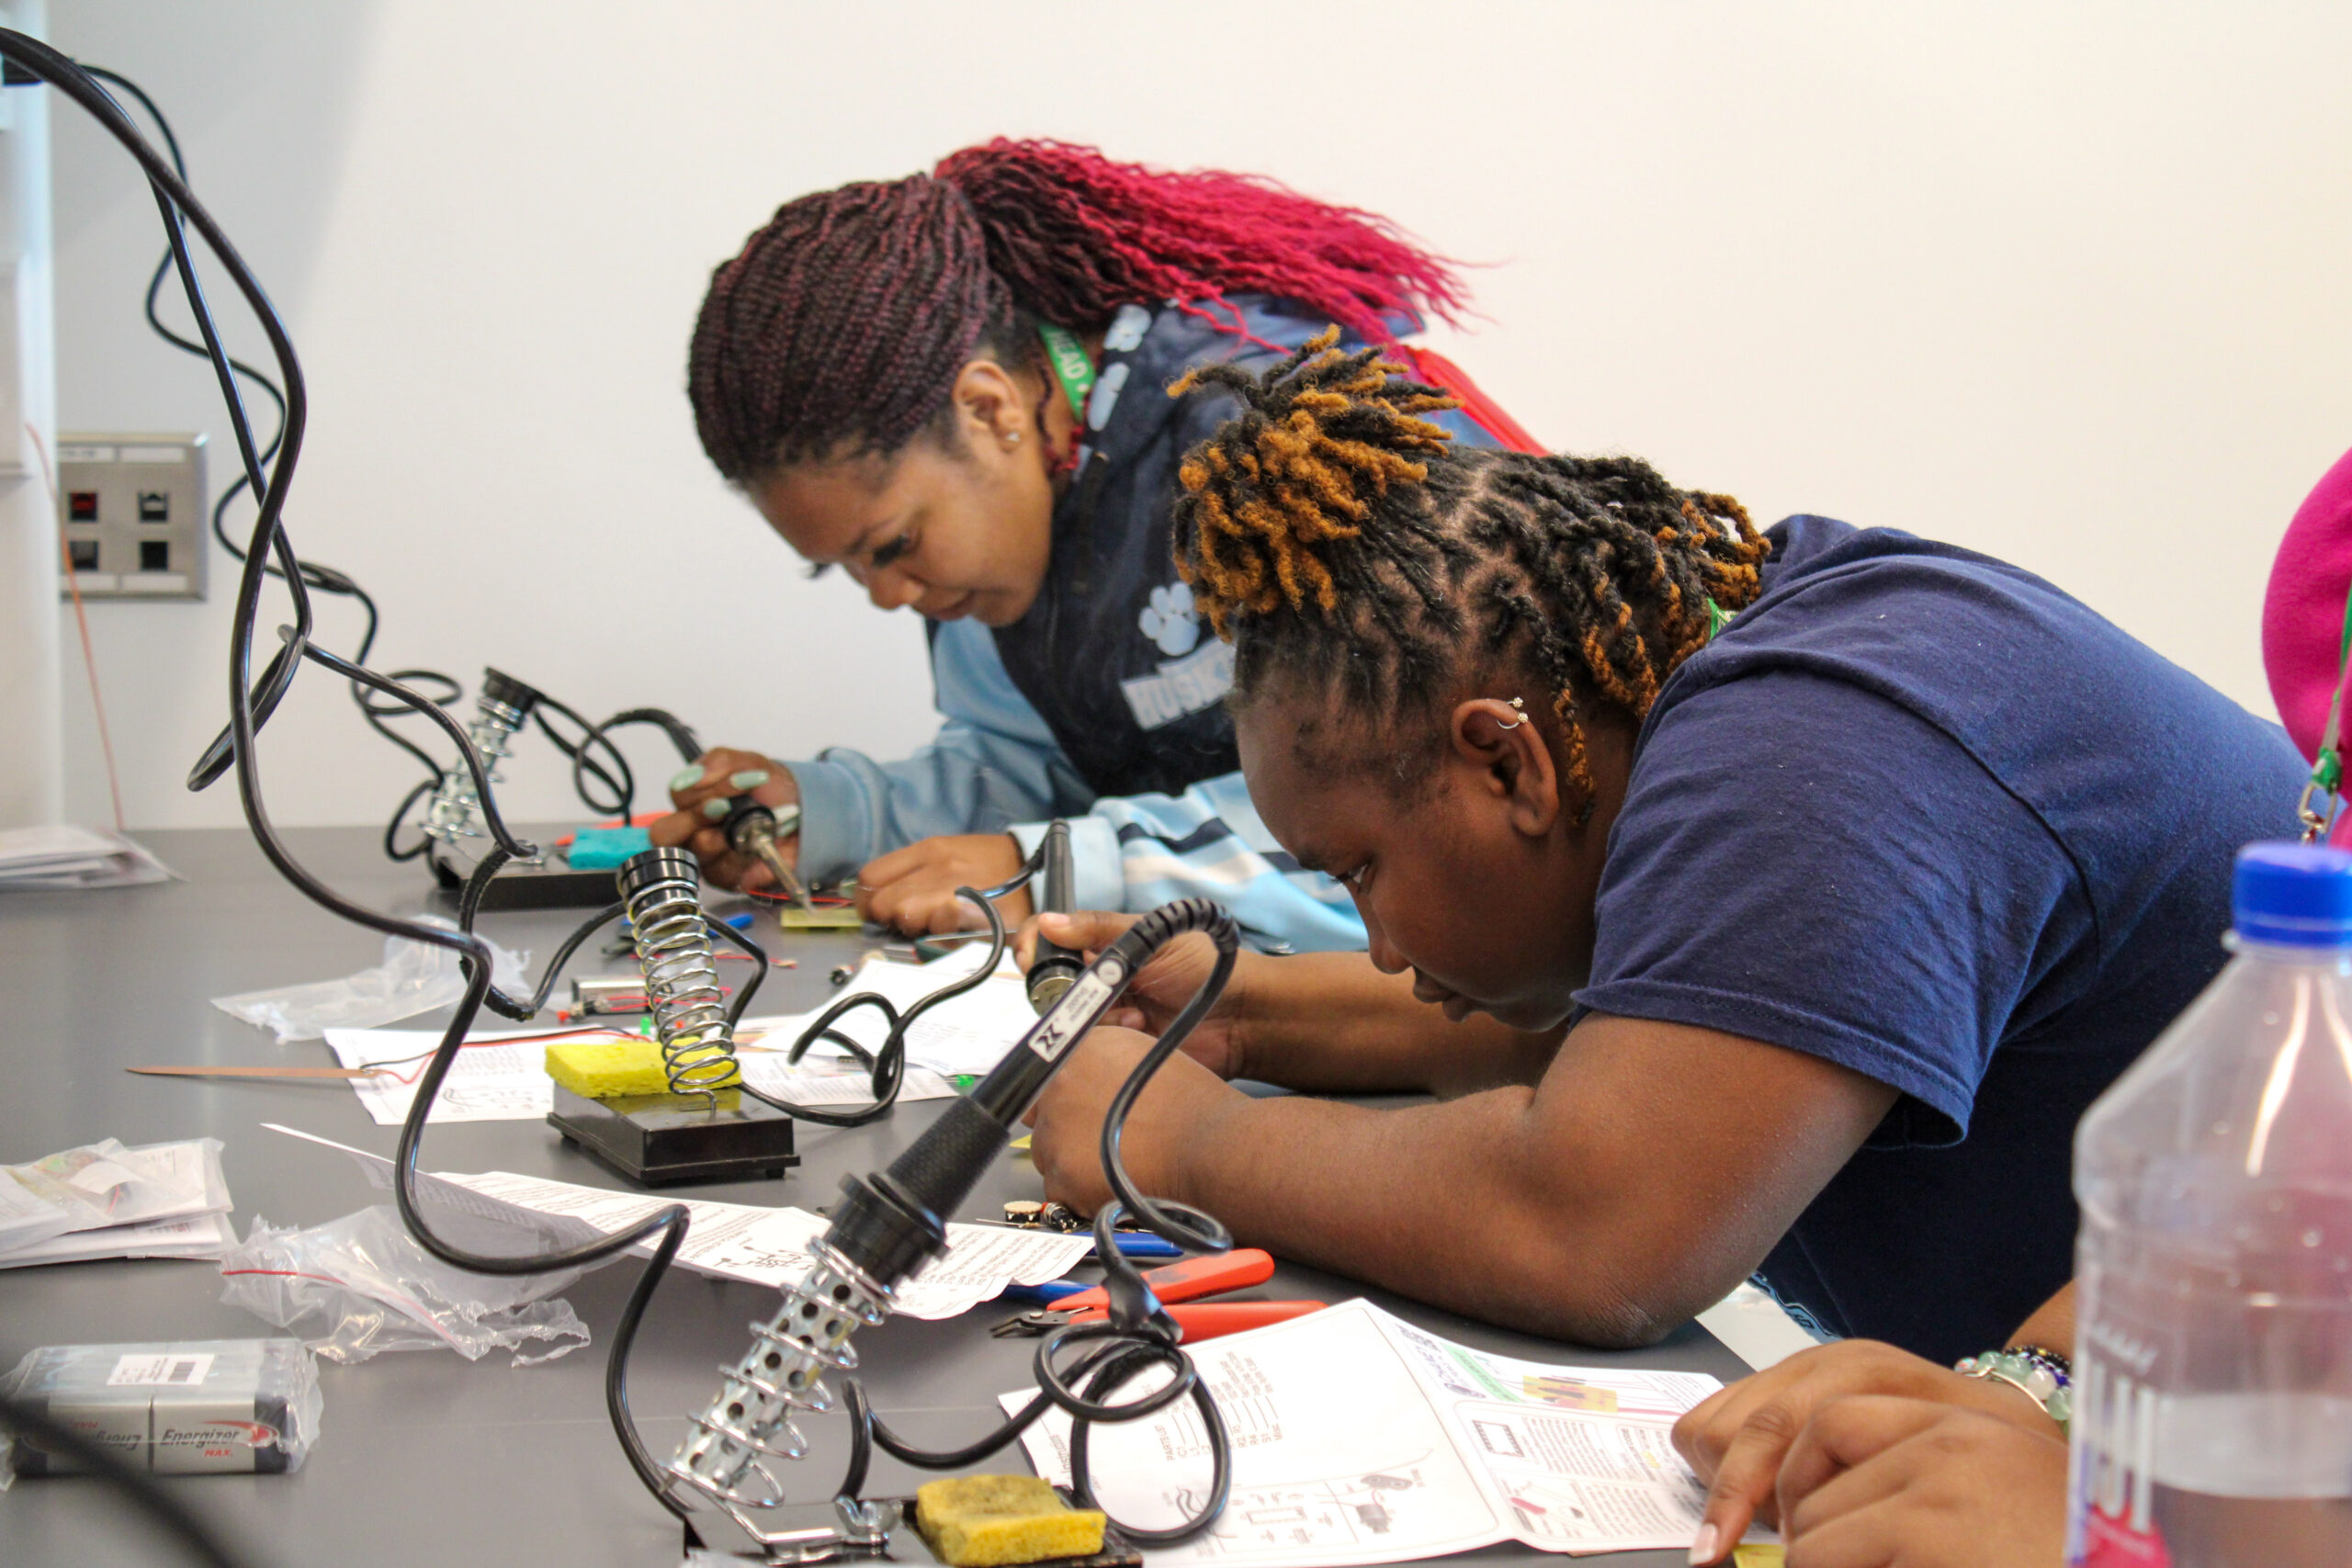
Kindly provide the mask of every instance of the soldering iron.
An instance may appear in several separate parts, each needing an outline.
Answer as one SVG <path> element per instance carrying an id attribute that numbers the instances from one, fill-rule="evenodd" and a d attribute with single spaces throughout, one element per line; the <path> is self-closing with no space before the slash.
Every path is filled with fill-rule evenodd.
<path id="1" fill-rule="evenodd" d="M 1058 818 L 1049 823 L 1035 856 L 1041 870 L 1033 883 L 1035 914 L 1072 914 L 1074 871 L 1069 822 Z M 1082 953 L 1056 944 L 1045 937 L 1041 928 L 1035 937 L 1033 957 L 1026 979 L 1027 994 L 1033 1006 L 1042 1016 L 1071 988 L 1084 966 Z"/>
<path id="2" fill-rule="evenodd" d="M 796 804 L 772 809 L 747 794 L 732 797 L 722 828 L 727 842 L 735 852 L 756 860 L 769 870 L 778 890 L 804 910 L 814 910 L 805 886 L 781 852 L 780 841 L 797 832 L 799 809 Z"/>

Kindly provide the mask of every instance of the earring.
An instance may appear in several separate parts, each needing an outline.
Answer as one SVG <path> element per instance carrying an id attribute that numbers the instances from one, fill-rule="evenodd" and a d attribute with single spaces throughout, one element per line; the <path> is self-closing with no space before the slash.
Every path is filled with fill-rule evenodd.
<path id="1" fill-rule="evenodd" d="M 1511 723 L 1498 725 L 1499 729 L 1511 730 L 1518 728 L 1525 722 L 1523 699 L 1517 697 L 1509 699 L 1509 705 L 1517 716 Z"/>
<path id="2" fill-rule="evenodd" d="M 1005 433 L 1002 438 L 1004 446 L 1009 449 L 1019 445 L 1022 438 L 1022 433 L 1016 430 Z"/>

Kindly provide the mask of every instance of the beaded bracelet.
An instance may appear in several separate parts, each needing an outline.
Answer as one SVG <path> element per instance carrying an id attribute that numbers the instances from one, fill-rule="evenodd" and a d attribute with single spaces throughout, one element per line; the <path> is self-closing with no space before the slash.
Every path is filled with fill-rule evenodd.
<path id="1" fill-rule="evenodd" d="M 2007 1383 L 2036 1402 L 2066 1435 L 2071 1416 L 2071 1362 L 2064 1356 L 2041 1347 L 2020 1346 L 1981 1353 L 1959 1361 L 1954 1370 L 1963 1376 Z"/>

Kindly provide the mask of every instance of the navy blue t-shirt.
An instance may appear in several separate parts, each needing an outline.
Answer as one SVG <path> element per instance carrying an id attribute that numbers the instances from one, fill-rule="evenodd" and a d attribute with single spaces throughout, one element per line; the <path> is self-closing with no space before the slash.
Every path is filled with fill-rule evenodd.
<path id="1" fill-rule="evenodd" d="M 2304 764 L 2284 735 L 2029 572 L 1902 533 L 1798 515 L 1775 526 L 1762 595 L 1665 683 L 1644 727 L 1600 887 L 1595 971 L 1577 1002 L 1603 1013 L 1697 1025 L 1814 1055 L 1853 1068 L 1902 1091 L 1882 1126 L 1807 1208 L 1763 1265 L 1770 1285 L 1836 1333 L 1886 1339 L 1941 1362 L 1998 1344 L 2072 1273 L 2071 1137 L 2078 1116 L 2221 967 L 2233 851 L 2247 840 L 2290 836 Z"/>

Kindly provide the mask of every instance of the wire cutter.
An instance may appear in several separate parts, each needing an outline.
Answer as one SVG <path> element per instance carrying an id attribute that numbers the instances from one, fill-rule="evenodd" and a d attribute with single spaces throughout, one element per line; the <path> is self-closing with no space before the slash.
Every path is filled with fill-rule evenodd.
<path id="1" fill-rule="evenodd" d="M 1204 1303 L 1200 1299 L 1262 1283 L 1274 1272 L 1272 1256 L 1260 1249 L 1241 1249 L 1226 1254 L 1200 1257 L 1143 1273 L 1143 1280 L 1167 1307 L 1184 1341 L 1193 1342 L 1291 1319 L 1321 1309 L 1326 1303 L 1312 1301 Z M 1106 1288 L 1096 1286 L 1061 1296 L 1050 1308 L 1019 1314 L 995 1324 L 989 1332 L 999 1337 L 1042 1335 L 1070 1324 L 1107 1321 L 1110 1299 Z"/>

